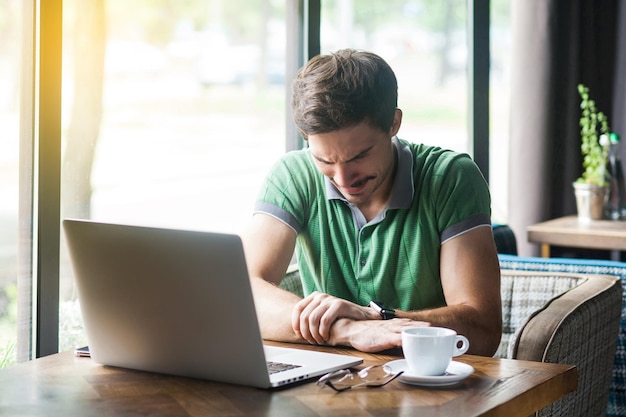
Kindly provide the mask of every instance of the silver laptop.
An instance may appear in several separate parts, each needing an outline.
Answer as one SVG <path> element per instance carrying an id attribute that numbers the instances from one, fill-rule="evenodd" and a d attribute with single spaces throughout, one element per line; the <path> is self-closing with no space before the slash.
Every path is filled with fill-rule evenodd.
<path id="1" fill-rule="evenodd" d="M 111 224 L 69 219 L 63 221 L 91 355 L 94 361 L 107 365 L 265 388 L 280 386 L 305 380 L 336 370 L 351 367 L 363 361 L 359 357 L 310 351 L 302 349 L 264 346 L 258 323 L 241 240 L 235 235 Z M 279 372 L 271 370 L 278 363 Z"/>

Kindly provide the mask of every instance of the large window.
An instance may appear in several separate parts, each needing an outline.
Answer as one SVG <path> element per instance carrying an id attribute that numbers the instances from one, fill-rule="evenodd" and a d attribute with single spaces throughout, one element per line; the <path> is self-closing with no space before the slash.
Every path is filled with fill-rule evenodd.
<path id="1" fill-rule="evenodd" d="M 315 8 L 318 2 L 294 2 L 282 0 L 138 0 L 7 0 L 0 2 L 0 122 L 3 129 L 0 150 L 0 366 L 55 350 L 57 329 L 59 350 L 66 350 L 86 342 L 65 243 L 56 238 L 59 217 L 75 217 L 95 220 L 241 233 L 249 219 L 259 185 L 272 163 L 295 142 L 288 134 L 286 93 L 294 63 L 308 54 L 301 42 L 311 40 L 294 28 L 307 21 L 306 3 Z M 346 47 L 372 50 L 385 58 L 396 71 L 404 120 L 399 136 L 411 141 L 434 144 L 464 152 L 473 152 L 468 133 L 467 12 L 466 1 L 398 0 L 321 0 L 320 44 L 322 53 Z M 507 135 L 507 78 L 508 0 L 492 0 L 492 153 L 499 154 L 491 168 L 495 215 L 504 214 L 505 169 Z M 41 47 L 49 35 L 62 34 L 62 68 L 57 81 L 54 77 L 56 55 L 61 58 L 61 48 Z M 40 337 L 41 326 L 48 344 L 43 351 L 32 349 L 31 340 Z M 38 70 L 41 65 L 52 65 L 52 72 Z M 46 109 L 47 94 L 56 95 Z M 295 44 L 298 51 L 286 50 Z M 50 62 L 41 63 L 44 54 Z"/>

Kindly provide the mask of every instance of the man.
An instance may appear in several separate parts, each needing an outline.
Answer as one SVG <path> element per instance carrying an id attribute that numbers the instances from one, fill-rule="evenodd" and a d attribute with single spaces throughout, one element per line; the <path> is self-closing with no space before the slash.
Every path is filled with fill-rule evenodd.
<path id="1" fill-rule="evenodd" d="M 292 111 L 295 123 L 308 143 L 308 149 L 287 153 L 270 173 L 260 194 L 250 229 L 243 239 L 263 336 L 267 339 L 318 344 L 347 345 L 363 351 L 379 351 L 401 345 L 402 328 L 429 325 L 453 328 L 470 339 L 470 353 L 492 356 L 500 342 L 501 331 L 500 271 L 490 223 L 490 195 L 482 174 L 468 156 L 433 147 L 405 142 L 395 137 L 401 125 L 402 113 L 397 107 L 397 81 L 391 68 L 377 55 L 362 51 L 342 50 L 333 54 L 315 57 L 298 74 L 293 85 Z M 292 258 L 295 247 L 306 298 L 302 299 L 278 287 Z"/>

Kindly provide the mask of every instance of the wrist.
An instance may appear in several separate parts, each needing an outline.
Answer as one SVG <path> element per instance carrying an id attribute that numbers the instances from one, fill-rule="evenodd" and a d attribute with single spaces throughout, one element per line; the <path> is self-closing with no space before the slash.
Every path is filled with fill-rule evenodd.
<path id="1" fill-rule="evenodd" d="M 387 320 L 392 319 L 397 317 L 395 310 L 387 307 L 380 302 L 376 301 L 370 301 L 369 307 L 375 311 L 378 315 L 378 319 Z"/>

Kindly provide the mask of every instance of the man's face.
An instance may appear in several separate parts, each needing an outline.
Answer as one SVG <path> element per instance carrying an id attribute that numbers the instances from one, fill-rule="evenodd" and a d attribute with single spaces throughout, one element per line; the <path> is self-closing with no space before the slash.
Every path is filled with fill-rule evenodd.
<path id="1" fill-rule="evenodd" d="M 395 149 L 390 139 L 398 131 L 394 128 L 388 133 L 374 127 L 366 120 L 353 127 L 322 134 L 309 135 L 308 140 L 310 150 L 317 167 L 324 176 L 328 177 L 346 199 L 363 210 L 374 206 L 385 204 L 389 196 L 395 167 Z"/>

